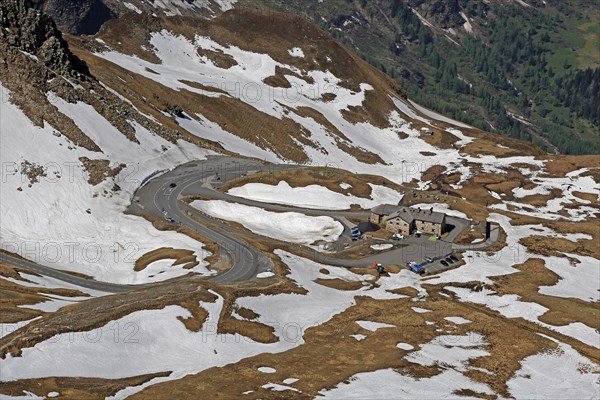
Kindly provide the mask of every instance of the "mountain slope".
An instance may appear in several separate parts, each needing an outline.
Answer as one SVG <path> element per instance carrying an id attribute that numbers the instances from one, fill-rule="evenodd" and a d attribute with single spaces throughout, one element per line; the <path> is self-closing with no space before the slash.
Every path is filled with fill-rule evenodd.
<path id="1" fill-rule="evenodd" d="M 493 0 L 488 2 L 469 0 L 436 1 L 406 0 L 342 1 L 313 2 L 268 0 L 214 1 L 157 1 L 152 4 L 141 1 L 97 0 L 80 3 L 69 0 L 40 0 L 38 6 L 58 20 L 61 29 L 73 33 L 95 33 L 105 21 L 131 12 L 161 15 L 186 15 L 212 18 L 233 7 L 247 7 L 288 12 L 307 18 L 333 35 L 374 65 L 399 81 L 413 100 L 447 115 L 480 128 L 531 141 L 549 151 L 571 154 L 596 154 L 600 152 L 599 124 L 600 106 L 585 94 L 599 85 L 597 77 L 583 88 L 581 76 L 588 67 L 592 76 L 600 67 L 600 53 L 598 49 L 600 13 L 592 4 L 574 1 L 558 2 Z M 104 18 L 90 16 L 102 14 Z"/>
<path id="2" fill-rule="evenodd" d="M 598 265 L 600 170 L 598 156 L 553 156 L 526 142 L 481 131 L 422 107 L 407 98 L 402 87 L 303 18 L 272 12 L 231 10 L 213 19 L 132 14 L 107 22 L 96 36 L 67 37 L 68 45 L 48 20 L 30 11 L 24 2 L 3 9 L 3 32 L 20 38 L 19 25 L 47 32 L 26 48 L 0 40 L 0 154 L 4 166 L 0 192 L 0 241 L 1 249 L 43 264 L 102 280 L 123 283 L 163 282 L 114 295 L 86 290 L 0 262 L 0 396 L 85 398 L 282 398 L 398 396 L 508 398 L 591 398 L 596 395 L 600 357 L 597 306 L 600 299 Z M 225 214 L 233 223 L 222 228 L 244 240 L 272 262 L 272 271 L 244 282 L 217 283 L 203 278 L 220 268 L 207 250 L 217 247 L 181 225 L 126 213 L 127 205 L 138 203 L 134 191 L 157 173 L 194 159 L 148 185 L 150 202 L 166 194 L 192 195 L 221 172 L 202 160 L 214 154 L 234 154 L 309 167 L 244 174 L 220 189 L 256 195 L 254 184 L 288 204 L 306 206 L 309 195 L 316 209 L 338 201 L 352 207 L 358 194 L 364 207 L 383 200 L 440 210 L 474 219 L 456 239 L 459 262 L 450 270 L 423 278 L 392 259 L 381 276 L 360 258 L 348 269 L 316 262 L 311 256 L 324 249 L 317 243 L 299 253 L 301 245 L 252 236 L 235 223 L 249 219 Z M 500 237 L 492 248 L 481 247 L 486 221 L 492 221 Z M 41 57 L 47 41 L 58 44 L 59 59 Z M 382 247 L 359 244 L 357 249 L 378 258 Z M 306 218 L 291 218 L 283 230 L 298 230 Z M 228 158 L 214 158 L 228 170 L 243 166 Z M 451 244 L 422 237 L 423 249 Z M 210 229 L 223 223 L 205 216 L 201 224 Z M 230 255 L 256 260 L 234 246 Z M 197 173 L 210 174 L 203 182 L 192 180 Z M 398 241 L 398 251 L 415 248 Z M 165 189 L 153 193 L 153 184 Z"/>
<path id="3" fill-rule="evenodd" d="M 566 102 L 563 83 L 576 79 L 577 71 L 600 68 L 600 52 L 598 48 L 600 15 L 597 7 L 583 2 L 499 1 L 484 2 L 464 0 L 460 1 L 381 0 L 348 2 L 342 1 L 312 2 L 267 0 L 261 1 L 249 0 L 239 5 L 268 7 L 304 16 L 331 33 L 366 59 L 401 82 L 413 100 L 452 117 L 484 129 L 532 141 L 547 150 L 568 153 L 598 154 L 600 150 L 599 124 L 590 115 L 600 114 L 598 103 L 585 96 L 587 88 L 570 86 L 578 92 Z"/>
<path id="4" fill-rule="evenodd" d="M 150 174 L 208 154 L 208 150 L 178 139 L 178 133 L 163 127 L 141 114 L 128 103 L 102 86 L 89 72 L 83 62 L 73 55 L 50 19 L 37 13 L 27 2 L 12 1 L 1 3 L 2 34 L 8 39 L 0 41 L 0 87 L 3 99 L 0 110 L 1 155 L 5 168 L 5 177 L 0 188 L 2 219 L 2 249 L 13 253 L 30 255 L 36 262 L 114 282 L 137 282 L 165 278 L 168 274 L 151 277 L 147 272 L 138 273 L 133 270 L 135 259 L 169 241 L 174 248 L 184 247 L 198 253 L 198 272 L 207 273 L 201 260 L 207 255 L 200 243 L 178 233 L 162 234 L 143 218 L 123 215 L 133 193 L 144 179 Z M 184 274 L 189 271 L 173 269 L 170 273 Z"/>

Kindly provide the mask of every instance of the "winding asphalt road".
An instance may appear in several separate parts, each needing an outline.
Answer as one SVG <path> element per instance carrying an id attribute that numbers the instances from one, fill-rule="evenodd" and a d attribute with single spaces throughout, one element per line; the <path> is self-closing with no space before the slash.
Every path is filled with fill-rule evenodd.
<path id="1" fill-rule="evenodd" d="M 230 269 L 208 279 L 218 282 L 244 281 L 254 279 L 259 273 L 271 270 L 271 262 L 267 256 L 240 238 L 239 235 L 278 241 L 232 227 L 199 212 L 181 201 L 183 197 L 196 196 L 229 201 L 279 212 L 295 211 L 309 215 L 325 215 L 347 222 L 346 217 L 365 217 L 370 214 L 366 211 L 331 211 L 265 203 L 236 197 L 215 190 L 213 185 L 257 172 L 271 172 L 300 167 L 292 165 L 276 165 L 254 160 L 221 156 L 214 156 L 205 160 L 186 163 L 172 170 L 152 178 L 137 190 L 128 213 L 140 215 L 150 215 L 163 219 L 167 216 L 220 246 L 220 255 L 228 257 L 232 265 Z M 298 246 L 299 254 L 320 263 L 345 267 L 368 266 L 375 260 L 384 264 L 400 264 L 412 260 L 422 260 L 426 255 L 434 258 L 443 256 L 453 251 L 452 240 L 464 229 L 468 226 L 468 221 L 448 216 L 448 222 L 456 227 L 446 239 L 433 242 L 424 237 L 404 239 L 401 243 L 389 242 L 396 247 L 392 250 L 360 259 L 342 259 Z M 1 254 L 0 259 L 5 262 L 35 273 L 55 278 L 82 287 L 113 293 L 123 292 L 150 286 L 153 284 L 128 285 L 97 281 L 80 277 L 7 254 Z M 346 224 L 344 234 L 345 238 L 349 238 L 349 230 Z M 487 242 L 480 247 L 491 245 Z"/>

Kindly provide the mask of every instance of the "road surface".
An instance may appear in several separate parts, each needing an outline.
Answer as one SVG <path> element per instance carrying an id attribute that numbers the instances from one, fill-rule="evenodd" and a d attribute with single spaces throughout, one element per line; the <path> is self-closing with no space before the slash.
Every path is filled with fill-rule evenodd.
<path id="1" fill-rule="evenodd" d="M 133 214 L 148 215 L 163 219 L 167 216 L 220 246 L 221 255 L 227 255 L 231 262 L 231 269 L 207 279 L 217 282 L 227 282 L 251 280 L 259 273 L 271 270 L 271 263 L 267 255 L 248 244 L 240 236 L 278 241 L 232 227 L 199 212 L 180 200 L 187 196 L 202 196 L 207 198 L 231 201 L 272 211 L 285 212 L 292 211 L 312 215 L 326 215 L 345 223 L 344 239 L 349 240 L 350 234 L 346 217 L 361 218 L 369 215 L 369 211 L 329 211 L 266 203 L 240 198 L 217 191 L 213 185 L 260 171 L 272 172 L 299 167 L 292 165 L 276 165 L 254 160 L 224 156 L 213 156 L 205 160 L 190 162 L 152 178 L 137 190 L 128 212 Z M 468 225 L 468 221 L 448 216 L 448 222 L 456 227 L 445 240 L 429 241 L 425 235 L 420 238 L 410 237 L 399 242 L 381 241 L 395 245 L 392 250 L 358 259 L 343 259 L 298 246 L 299 254 L 320 263 L 344 267 L 367 267 L 375 260 L 380 263 L 401 265 L 411 260 L 420 261 L 426 256 L 440 258 L 457 249 L 451 242 Z M 35 273 L 55 278 L 78 286 L 111 293 L 123 292 L 146 287 L 153 284 L 142 284 L 128 285 L 97 281 L 81 277 L 27 260 L 3 254 L 0 259 L 5 262 Z M 489 246 L 496 241 L 492 240 L 481 244 L 481 248 Z"/>

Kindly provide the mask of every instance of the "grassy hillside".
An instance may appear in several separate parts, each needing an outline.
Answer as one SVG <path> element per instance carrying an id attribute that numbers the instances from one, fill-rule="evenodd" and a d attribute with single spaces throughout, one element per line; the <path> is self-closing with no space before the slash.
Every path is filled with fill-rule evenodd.
<path id="1" fill-rule="evenodd" d="M 599 37 L 600 12 L 592 4 L 576 1 L 518 2 L 492 1 L 488 4 L 471 0 L 438 1 L 404 0 L 379 0 L 307 2 L 298 0 L 249 0 L 240 2 L 243 6 L 266 7 L 298 14 L 312 20 L 353 49 L 365 59 L 403 84 L 412 99 L 435 110 L 480 128 L 531 141 L 550 151 L 571 154 L 600 154 L 598 85 L 600 62 Z"/>

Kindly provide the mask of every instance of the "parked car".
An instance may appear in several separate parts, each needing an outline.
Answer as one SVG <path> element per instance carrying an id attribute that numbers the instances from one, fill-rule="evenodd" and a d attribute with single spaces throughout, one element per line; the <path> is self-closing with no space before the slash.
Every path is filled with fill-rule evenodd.
<path id="1" fill-rule="evenodd" d="M 411 270 L 412 271 L 419 274 L 423 274 L 424 272 L 423 268 L 421 265 L 414 263 L 412 263 L 411 268 L 410 266 Z"/>
<path id="2" fill-rule="evenodd" d="M 177 184 L 173 182 L 172 184 L 171 182 L 169 186 L 170 188 L 174 188 L 178 185 Z"/>
<path id="3" fill-rule="evenodd" d="M 446 267 L 450 265 L 444 260 L 443 260 L 440 262 L 443 266 L 447 266 Z"/>
<path id="4" fill-rule="evenodd" d="M 415 232 L 415 237 L 418 238 L 422 237 L 421 236 L 421 233 L 417 232 L 416 234 Z"/>
<path id="5" fill-rule="evenodd" d="M 171 217 L 167 217 L 166 220 L 171 223 L 175 223 L 176 221 Z"/>
<path id="6" fill-rule="evenodd" d="M 433 258 L 429 257 L 430 256 L 425 256 L 424 259 L 428 262 L 433 262 Z"/>
<path id="7" fill-rule="evenodd" d="M 450 264 L 454 263 L 454 261 L 449 257 L 448 256 L 445 260 L 446 262 Z"/>
<path id="8" fill-rule="evenodd" d="M 449 257 L 452 261 L 457 262 L 459 261 L 458 258 L 453 255 L 450 255 Z"/>
<path id="9" fill-rule="evenodd" d="M 400 234 L 397 233 L 392 235 L 391 240 L 393 240 L 397 241 L 405 238 L 404 237 L 402 234 Z"/>

